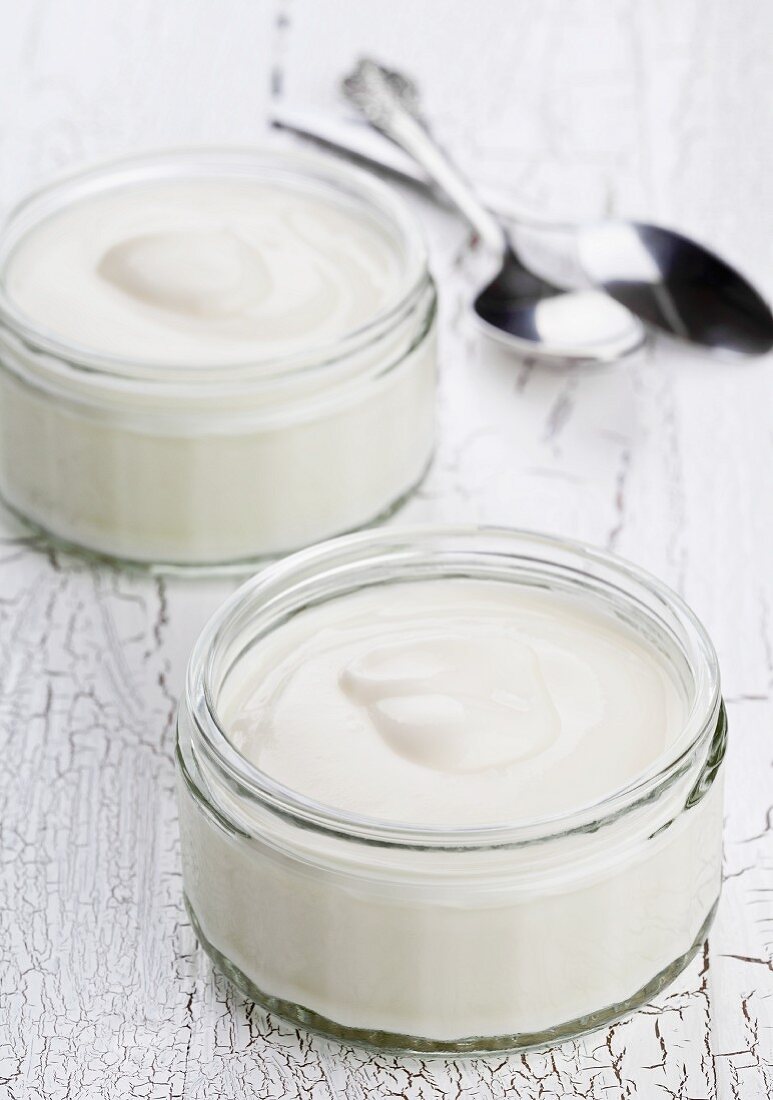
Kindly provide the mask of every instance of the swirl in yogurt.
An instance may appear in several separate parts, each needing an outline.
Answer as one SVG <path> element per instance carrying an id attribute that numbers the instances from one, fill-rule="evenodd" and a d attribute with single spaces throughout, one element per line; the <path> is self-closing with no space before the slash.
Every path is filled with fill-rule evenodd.
<path id="1" fill-rule="evenodd" d="M 327 805 L 392 822 L 441 825 L 511 823 L 565 813 L 611 793 L 643 773 L 672 744 L 685 722 L 685 701 L 669 665 L 639 631 L 576 597 L 498 582 L 441 579 L 376 587 L 306 610 L 256 645 L 223 689 L 221 717 L 236 747 L 266 773 L 290 788 Z"/>
<path id="2" fill-rule="evenodd" d="M 6 270 L 6 290 L 12 300 L 31 319 L 87 350 L 145 361 L 210 365 L 268 359 L 323 346 L 368 323 L 395 300 L 401 282 L 401 263 L 392 240 L 373 219 L 322 196 L 256 182 L 221 179 L 144 183 L 141 189 L 118 189 L 71 204 L 32 229 L 11 257 Z"/>

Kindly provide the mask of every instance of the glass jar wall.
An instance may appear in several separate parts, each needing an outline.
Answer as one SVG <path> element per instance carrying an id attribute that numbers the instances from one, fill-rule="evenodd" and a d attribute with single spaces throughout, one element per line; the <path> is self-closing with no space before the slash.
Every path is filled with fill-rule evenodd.
<path id="1" fill-rule="evenodd" d="M 249 150 L 194 150 L 124 160 L 74 176 L 35 194 L 13 212 L 0 235 L 0 491 L 11 508 L 62 541 L 117 558 L 151 564 L 209 566 L 276 555 L 373 522 L 395 508 L 420 480 L 431 458 L 434 428 L 436 300 L 420 232 L 390 189 L 366 174 L 321 157 Z M 52 275 L 30 290 L 16 271 L 41 270 L 33 262 L 24 265 L 25 249 L 43 248 L 53 264 L 70 215 L 107 242 L 77 293 Z M 389 261 L 390 282 L 357 313 L 347 300 L 358 292 L 356 241 L 337 241 L 338 223 L 356 238 L 358 225 L 379 263 Z M 267 271 L 256 248 L 235 240 L 240 221 L 267 200 L 298 204 L 282 219 L 249 230 L 270 252 Z M 164 230 L 181 194 L 198 224 Z M 218 188 L 227 196 L 222 229 L 212 230 L 201 208 L 217 205 Z M 239 313 L 265 292 L 274 312 L 244 319 Z M 299 341 L 291 308 L 303 309 L 310 334 Z M 271 282 L 271 263 L 284 264 L 292 244 L 299 256 Z M 228 352 L 204 354 L 214 328 Z M 116 219 L 134 234 L 112 245 Z M 287 328 L 260 353 L 262 332 Z M 103 313 L 97 320 L 74 317 L 77 307 Z M 92 343 L 76 343 L 71 334 L 82 330 Z M 313 236 L 323 214 L 332 224 Z"/>
<path id="2" fill-rule="evenodd" d="M 204 630 L 193 655 L 179 716 L 178 763 L 185 894 L 196 932 L 217 966 L 262 1006 L 317 1031 L 374 1047 L 421 1052 L 494 1051 L 546 1044 L 602 1025 L 647 1001 L 679 973 L 705 938 L 718 898 L 721 877 L 722 771 L 726 727 L 714 651 L 701 626 L 676 595 L 642 572 L 611 556 L 571 543 L 505 529 L 384 531 L 343 538 L 272 565 L 237 592 Z M 575 599 L 637 634 L 668 667 L 685 700 L 684 722 L 666 751 L 623 786 L 569 812 L 496 823 L 444 827 L 373 818 L 322 803 L 273 779 L 238 751 L 222 718 L 223 700 L 251 654 L 290 623 L 349 594 L 380 591 L 387 599 L 394 586 L 436 580 L 461 585 L 471 579 Z"/>

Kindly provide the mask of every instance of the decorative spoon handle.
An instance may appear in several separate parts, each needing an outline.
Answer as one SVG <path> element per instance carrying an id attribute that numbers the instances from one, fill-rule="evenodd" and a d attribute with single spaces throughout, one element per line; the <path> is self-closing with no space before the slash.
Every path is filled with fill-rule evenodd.
<path id="1" fill-rule="evenodd" d="M 505 231 L 477 197 L 472 187 L 434 140 L 419 113 L 416 87 L 400 74 L 387 70 L 371 59 L 363 59 L 342 83 L 344 94 L 365 116 L 372 125 L 413 157 L 455 205 L 487 246 L 503 256 L 509 247 Z"/>

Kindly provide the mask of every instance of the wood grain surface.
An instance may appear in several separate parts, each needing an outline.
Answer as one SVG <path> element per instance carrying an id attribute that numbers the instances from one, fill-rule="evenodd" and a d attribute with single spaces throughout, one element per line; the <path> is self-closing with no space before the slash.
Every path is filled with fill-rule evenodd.
<path id="1" fill-rule="evenodd" d="M 236 581 L 163 578 L 101 566 L 53 550 L 7 515 L 0 523 L 0 1093 L 3 1100 L 270 1098 L 524 1098 L 766 1098 L 773 1086 L 773 364 L 715 362 L 658 340 L 636 362 L 602 370 L 566 371 L 513 361 L 477 337 L 466 308 L 478 265 L 463 225 L 429 200 L 405 191 L 425 226 L 442 298 L 440 433 L 436 459 L 426 484 L 393 523 L 439 520 L 496 522 L 545 529 L 614 549 L 659 574 L 685 596 L 708 625 L 720 654 L 730 725 L 723 901 L 706 950 L 657 1002 L 607 1030 L 541 1053 L 453 1062 L 368 1056 L 296 1031 L 247 1004 L 214 973 L 196 943 L 182 908 L 173 765 L 174 714 L 189 649 L 202 623 Z M 4 207 L 57 170 L 108 154 L 168 144 L 289 140 L 266 135 L 271 96 L 337 111 L 336 80 L 362 51 L 402 65 L 419 78 L 436 130 L 474 176 L 556 216 L 637 215 L 676 225 L 716 246 L 773 291 L 773 67 L 773 6 L 753 0 L 389 0 L 292 0 L 279 4 L 265 0 L 2 0 L 0 47 L 0 202 Z"/>

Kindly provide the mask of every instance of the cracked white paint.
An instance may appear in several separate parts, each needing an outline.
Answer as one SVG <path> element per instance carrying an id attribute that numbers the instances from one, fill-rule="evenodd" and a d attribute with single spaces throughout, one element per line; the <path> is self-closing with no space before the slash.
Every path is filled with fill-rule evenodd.
<path id="1" fill-rule="evenodd" d="M 214 974 L 195 942 L 182 909 L 172 760 L 174 708 L 189 648 L 198 628 L 235 582 L 167 580 L 119 573 L 50 550 L 8 516 L 0 518 L 0 1100 L 266 1098 L 414 1100 L 501 1098 L 763 1098 L 773 1093 L 773 511 L 773 364 L 720 365 L 660 343 L 630 367 L 573 374 L 515 362 L 479 341 L 464 312 L 479 264 L 459 223 L 421 197 L 408 196 L 425 222 L 443 295 L 441 432 L 436 462 L 424 486 L 396 521 L 477 520 L 543 528 L 609 546 L 651 569 L 682 591 L 706 622 L 720 651 L 731 726 L 723 899 L 707 950 L 659 1001 L 614 1028 L 542 1053 L 452 1062 L 365 1056 L 298 1032 L 248 1006 Z M 724 250 L 773 291 L 770 174 L 772 8 L 752 0 L 594 0 L 485 0 L 475 5 L 445 0 L 290 1 L 146 0 L 5 4 L 0 71 L 0 197 L 4 205 L 60 167 L 127 149 L 190 141 L 251 141 L 262 137 L 270 76 L 298 104 L 333 102 L 331 83 L 360 51 L 399 61 L 421 78 L 436 127 L 475 174 L 537 206 L 563 213 L 629 212 L 678 224 Z"/>

